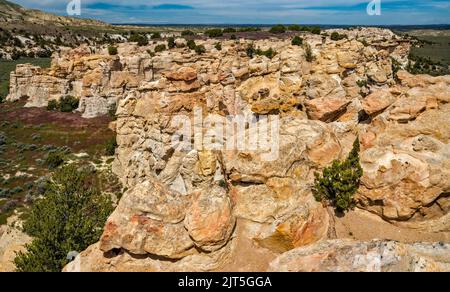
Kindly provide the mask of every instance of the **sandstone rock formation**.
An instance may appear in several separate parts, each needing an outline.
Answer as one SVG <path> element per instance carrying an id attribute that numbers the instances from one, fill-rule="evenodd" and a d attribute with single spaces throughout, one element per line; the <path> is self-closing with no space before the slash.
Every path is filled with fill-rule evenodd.
<path id="1" fill-rule="evenodd" d="M 24 251 L 25 245 L 31 242 L 31 238 L 22 231 L 21 230 L 22 226 L 22 222 L 18 218 L 18 216 L 12 216 L 7 220 L 7 224 L 0 226 L 0 272 L 13 272 L 17 269 L 14 264 L 14 260 L 17 252 Z"/>
<path id="2" fill-rule="evenodd" d="M 86 118 L 104 114 L 117 106 L 117 120 L 112 127 L 117 133 L 118 146 L 113 167 L 127 191 L 107 223 L 100 241 L 81 254 L 80 270 L 111 271 L 125 270 L 142 271 L 217 271 L 240 256 L 237 242 L 244 237 L 257 249 L 281 255 L 270 267 L 274 270 L 332 270 L 338 268 L 327 262 L 309 262 L 308 253 L 329 254 L 331 249 L 347 248 L 363 255 L 358 265 L 337 257 L 344 271 L 363 269 L 371 258 L 384 253 L 384 243 L 320 242 L 333 236 L 333 214 L 314 200 L 311 191 L 314 175 L 334 160 L 346 157 L 357 135 L 362 143 L 361 159 L 364 175 L 356 200 L 358 208 L 367 210 L 394 224 L 435 232 L 450 232 L 448 223 L 449 197 L 449 114 L 450 77 L 413 76 L 402 70 L 394 77 L 392 58 L 404 66 L 410 46 L 386 30 L 363 29 L 348 31 L 349 39 L 335 42 L 315 35 L 304 35 L 314 54 L 313 62 L 306 61 L 305 48 L 291 45 L 288 39 L 223 41 L 221 52 L 214 48 L 216 40 L 199 41 L 208 51 L 200 56 L 186 48 L 177 48 L 151 56 L 146 52 L 156 46 L 140 47 L 130 43 L 118 45 L 119 56 L 107 56 L 105 47 L 93 49 L 86 47 L 64 51 L 54 58 L 52 68 L 46 71 L 27 65 L 18 67 L 12 75 L 10 101 L 28 95 L 28 106 L 42 106 L 59 95 L 70 94 L 80 98 L 80 110 Z M 417 250 L 423 247 L 388 243 L 394 268 L 409 270 L 434 268 L 446 270 L 448 265 L 426 259 L 425 265 L 403 265 L 403 259 L 421 258 Z M 277 53 L 273 59 L 262 56 L 247 57 L 246 50 L 251 43 L 262 50 L 273 48 Z M 378 270 L 390 269 L 390 258 L 376 264 Z M 240 126 L 241 131 L 220 138 L 216 132 L 226 132 Z M 267 134 L 262 140 L 252 140 L 266 130 Z M 268 121 L 276 124 L 276 131 L 271 131 Z M 241 224 L 246 226 L 245 232 L 237 232 Z M 426 254 L 434 247 L 424 244 Z M 65 269 L 76 270 L 76 264 L 71 264 Z M 398 255 L 403 248 L 408 253 Z M 187 128 L 194 131 L 179 133 Z M 305 264 L 294 268 L 297 262 Z"/>
<path id="3" fill-rule="evenodd" d="M 276 259 L 270 264 L 269 271 L 276 272 L 316 272 L 320 271 L 327 272 L 439 272 L 448 271 L 450 267 L 450 256 L 449 251 L 450 245 L 441 243 L 429 244 L 402 244 L 397 242 L 376 240 L 369 242 L 356 242 L 348 240 L 336 240 L 332 241 L 324 241 L 318 244 L 297 249 L 284 253 Z"/>

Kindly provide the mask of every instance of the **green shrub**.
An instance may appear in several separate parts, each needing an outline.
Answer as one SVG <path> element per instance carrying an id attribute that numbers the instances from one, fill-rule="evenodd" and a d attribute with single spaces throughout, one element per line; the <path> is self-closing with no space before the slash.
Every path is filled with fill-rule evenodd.
<path id="1" fill-rule="evenodd" d="M 277 26 L 273 26 L 269 31 L 270 33 L 277 34 L 281 34 L 286 32 L 286 27 L 283 25 L 275 25 Z"/>
<path id="2" fill-rule="evenodd" d="M 168 48 L 171 49 L 175 48 L 176 47 L 175 38 L 173 37 L 169 37 L 167 43 L 168 41 Z"/>
<path id="3" fill-rule="evenodd" d="M 21 55 L 17 50 L 16 52 L 15 48 L 11 54 L 11 59 L 14 60 L 19 60 L 21 56 Z"/>
<path id="4" fill-rule="evenodd" d="M 261 31 L 261 28 L 257 27 L 243 27 L 239 29 L 239 32 L 254 32 Z"/>
<path id="5" fill-rule="evenodd" d="M 368 83 L 369 82 L 365 79 L 360 79 L 362 80 L 357 80 L 356 82 L 359 87 L 362 88 L 367 87 Z"/>
<path id="6" fill-rule="evenodd" d="M 237 36 L 234 34 L 233 33 L 230 37 L 231 40 L 237 40 Z"/>
<path id="7" fill-rule="evenodd" d="M 25 252 L 19 252 L 14 261 L 18 272 L 59 272 L 68 263 L 67 256 L 72 250 L 80 252 L 99 240 L 106 220 L 112 211 L 112 206 L 110 197 L 100 192 L 96 182 L 96 177 L 90 173 L 77 170 L 76 166 L 71 165 L 63 168 L 55 174 L 50 182 L 42 200 L 38 200 L 33 206 L 24 224 L 24 231 L 33 237 L 33 241 L 25 247 Z"/>
<path id="8" fill-rule="evenodd" d="M 77 108 L 78 108 L 78 102 L 79 101 L 74 98 L 69 96 L 70 97 L 62 97 L 60 102 L 56 101 L 58 100 L 53 100 L 49 101 L 47 106 L 47 110 L 52 111 L 71 112 Z"/>
<path id="9" fill-rule="evenodd" d="M 253 58 L 256 52 L 254 47 L 253 45 L 249 45 L 246 50 L 246 53 L 248 57 Z"/>
<path id="10" fill-rule="evenodd" d="M 111 104 L 108 110 L 108 116 L 113 120 L 117 120 L 116 111 L 117 113 L 117 104 L 113 104 L 112 106 Z"/>
<path id="11" fill-rule="evenodd" d="M 398 82 L 400 81 L 397 75 L 398 72 L 402 69 L 402 65 L 396 59 L 391 57 L 392 67 L 393 76 L 394 80 Z"/>
<path id="12" fill-rule="evenodd" d="M 189 30 L 185 30 L 181 32 L 181 36 L 185 37 L 186 36 L 194 36 L 195 34 L 193 31 Z"/>
<path id="13" fill-rule="evenodd" d="M 337 41 L 348 38 L 348 36 L 344 34 L 342 35 L 337 32 L 333 32 L 330 37 L 332 39 L 330 40 Z"/>
<path id="14" fill-rule="evenodd" d="M 270 49 L 263 51 L 265 50 L 258 49 L 256 50 L 256 54 L 261 56 L 265 56 L 270 59 L 271 59 L 277 54 L 276 51 L 275 52 L 272 48 L 268 48 Z"/>
<path id="15" fill-rule="evenodd" d="M 2 146 L 6 144 L 7 144 L 7 139 L 8 141 L 6 134 L 2 132 L 0 132 L 0 146 Z"/>
<path id="16" fill-rule="evenodd" d="M 46 158 L 45 159 L 44 163 L 49 169 L 53 169 L 57 168 L 63 164 L 64 162 L 64 155 L 58 151 L 54 150 L 48 153 Z"/>
<path id="17" fill-rule="evenodd" d="M 55 111 L 59 109 L 59 106 L 58 101 L 53 99 L 54 100 L 50 100 L 47 105 L 47 110 L 51 111 Z"/>
<path id="18" fill-rule="evenodd" d="M 118 50 L 117 47 L 113 46 L 109 46 L 108 49 L 109 56 L 110 55 L 116 55 L 118 54 Z"/>
<path id="19" fill-rule="evenodd" d="M 116 147 L 118 146 L 115 136 L 114 138 L 113 138 L 106 142 L 105 147 L 105 155 L 110 156 L 116 155 L 115 154 Z"/>
<path id="20" fill-rule="evenodd" d="M 322 202 L 326 201 L 330 203 L 339 211 L 346 211 L 353 207 L 354 203 L 353 197 L 356 193 L 359 187 L 361 178 L 363 174 L 363 170 L 361 166 L 359 157 L 360 145 L 359 139 L 356 139 L 351 152 L 345 161 L 334 161 L 331 166 L 324 169 L 322 175 L 318 173 L 315 174 L 315 184 L 313 188 L 313 193 L 317 201 Z"/>
<path id="21" fill-rule="evenodd" d="M 314 60 L 314 58 L 312 50 L 310 45 L 308 44 L 306 44 L 304 50 L 305 48 L 305 57 L 307 62 L 313 62 Z"/>
<path id="22" fill-rule="evenodd" d="M 157 53 L 165 51 L 167 48 L 165 44 L 160 44 L 155 47 L 155 52 Z"/>
<path id="23" fill-rule="evenodd" d="M 225 28 L 223 31 L 223 33 L 235 33 L 238 31 L 234 28 L 228 27 L 229 28 Z"/>
<path id="24" fill-rule="evenodd" d="M 1 103 L 5 101 L 7 96 L 9 92 L 9 84 L 10 86 L 9 80 L 4 80 L 6 81 L 0 81 L 0 103 Z"/>
<path id="25" fill-rule="evenodd" d="M 161 38 L 161 34 L 159 32 L 155 32 L 157 33 L 153 33 L 151 36 L 151 39 L 160 39 Z"/>
<path id="26" fill-rule="evenodd" d="M 223 50 L 222 49 L 222 44 L 219 42 L 218 41 L 215 45 L 215 49 L 219 51 Z"/>
<path id="27" fill-rule="evenodd" d="M 197 47 L 196 45 L 195 52 L 200 55 L 206 53 L 206 49 L 204 45 L 198 45 Z"/>
<path id="28" fill-rule="evenodd" d="M 211 29 L 206 31 L 205 30 L 205 34 L 209 37 L 212 38 L 219 37 L 223 36 L 223 31 L 220 29 Z"/>
<path id="29" fill-rule="evenodd" d="M 311 28 L 311 33 L 318 35 L 322 34 L 321 33 L 321 28 L 318 26 L 314 26 L 316 27 Z"/>
<path id="30" fill-rule="evenodd" d="M 140 46 L 144 46 L 148 45 L 148 40 L 146 36 L 145 35 L 137 34 L 132 34 L 129 39 L 129 42 L 135 42 Z"/>
<path id="31" fill-rule="evenodd" d="M 19 186 L 16 186 L 16 187 L 10 190 L 10 194 L 13 195 L 23 192 L 23 188 Z"/>
<path id="32" fill-rule="evenodd" d="M 197 46 L 194 40 L 188 40 L 187 43 L 187 47 L 191 50 L 195 50 L 196 46 Z"/>
<path id="33" fill-rule="evenodd" d="M 71 112 L 77 109 L 79 105 L 79 100 L 76 98 L 72 96 L 68 95 L 68 96 L 61 97 L 60 101 L 59 102 L 59 110 L 62 112 Z"/>
<path id="34" fill-rule="evenodd" d="M 432 76 L 436 76 L 449 75 L 450 73 L 450 69 L 445 65 L 439 62 L 435 62 L 428 57 L 427 58 L 414 55 L 414 54 L 410 53 L 408 57 L 409 58 L 409 62 L 406 68 L 407 71 L 412 74 L 427 74 Z"/>
<path id="35" fill-rule="evenodd" d="M 51 50 L 43 49 L 45 50 L 41 50 L 37 52 L 37 56 L 40 58 L 50 58 L 52 56 L 52 52 Z"/>
<path id="36" fill-rule="evenodd" d="M 295 36 L 292 40 L 292 45 L 297 46 L 301 46 L 303 43 L 303 39 L 301 37 L 297 36 Z"/>
<path id="37" fill-rule="evenodd" d="M 289 31 L 300 31 L 301 29 L 302 28 L 298 25 L 290 25 L 288 28 Z"/>
<path id="38" fill-rule="evenodd" d="M 306 26 L 302 26 L 300 30 L 301 31 L 307 32 L 311 31 L 311 27 Z"/>

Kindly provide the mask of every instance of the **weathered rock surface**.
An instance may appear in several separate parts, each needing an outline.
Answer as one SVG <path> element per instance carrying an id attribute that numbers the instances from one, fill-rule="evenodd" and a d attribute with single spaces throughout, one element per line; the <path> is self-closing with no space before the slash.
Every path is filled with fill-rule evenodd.
<path id="1" fill-rule="evenodd" d="M 355 90 L 356 85 L 342 82 L 344 72 L 349 78 L 372 79 L 379 84 L 392 83 L 391 59 L 384 49 L 376 50 L 383 40 L 374 34 L 385 35 L 386 31 L 376 32 L 367 28 L 356 33 L 347 33 L 349 41 L 334 42 L 329 40 L 324 43 L 317 35 L 306 35 L 304 40 L 313 46 L 317 59 L 311 64 L 306 64 L 304 48 L 289 45 L 289 40 L 261 40 L 253 43 L 262 49 L 273 48 L 278 54 L 272 59 L 260 56 L 249 58 L 244 51 L 252 41 L 243 39 L 238 42 L 224 40 L 221 51 L 214 49 L 215 40 L 197 41 L 207 47 L 207 53 L 200 56 L 186 48 L 176 48 L 169 51 L 157 53 L 153 57 L 147 52 L 163 42 L 157 42 L 145 47 L 130 43 L 118 44 L 118 56 L 110 56 L 106 47 L 94 47 L 82 46 L 75 49 L 63 48 L 54 57 L 51 68 L 43 69 L 30 65 L 21 65 L 11 74 L 10 93 L 7 100 L 16 100 L 27 97 L 27 106 L 38 107 L 45 107 L 49 100 L 57 99 L 65 95 L 72 95 L 81 100 L 79 110 L 87 118 L 103 115 L 116 108 L 118 102 L 132 95 L 144 95 L 156 90 L 171 95 L 196 91 L 204 94 L 209 101 L 209 107 L 219 107 L 229 113 L 235 113 L 247 108 L 259 114 L 286 112 L 301 106 L 303 98 L 318 99 L 309 101 L 307 105 L 311 118 L 328 121 L 334 120 L 343 113 Z M 391 41 L 387 47 L 396 49 L 395 57 L 400 63 L 407 56 L 409 44 L 390 37 Z M 366 47 L 360 42 L 361 38 L 373 42 L 373 46 Z M 333 107 L 327 112 L 329 106 Z"/>
<path id="2" fill-rule="evenodd" d="M 25 250 L 25 245 L 31 242 L 31 238 L 27 235 L 21 231 L 22 226 L 20 221 L 17 216 L 13 216 L 7 219 L 7 225 L 0 226 L 0 272 L 14 272 L 16 269 L 14 262 L 17 253 Z"/>
<path id="3" fill-rule="evenodd" d="M 189 198 L 168 189 L 156 181 L 147 180 L 138 185 L 133 189 L 125 194 L 118 206 L 106 223 L 105 229 L 100 241 L 100 249 L 105 252 L 115 249 L 123 248 L 134 254 L 151 254 L 169 258 L 182 258 L 194 245 L 188 233 L 184 227 L 183 222 L 189 202 Z"/>
<path id="4" fill-rule="evenodd" d="M 200 56 L 186 48 L 177 48 L 151 56 L 145 51 L 155 46 L 141 47 L 131 44 L 119 44 L 117 56 L 108 56 L 104 47 L 91 52 L 85 47 L 60 53 L 49 70 L 18 68 L 9 99 L 16 99 L 30 93 L 29 106 L 58 97 L 57 91 L 39 97 L 32 93 L 50 78 L 69 80 L 64 93 L 80 97 L 80 110 L 85 117 L 98 116 L 117 104 L 117 121 L 111 126 L 117 133 L 118 146 L 113 169 L 128 190 L 109 219 L 100 242 L 81 254 L 81 270 L 183 271 L 214 271 L 226 266 L 238 256 L 236 247 L 240 241 L 278 255 L 310 244 L 312 249 L 333 234 L 333 215 L 313 198 L 311 191 L 315 172 L 321 170 L 335 160 L 345 158 L 358 134 L 362 143 L 361 158 L 364 174 L 356 199 L 357 206 L 375 214 L 390 222 L 433 232 L 448 232 L 449 190 L 449 103 L 450 83 L 448 77 L 414 76 L 400 70 L 394 79 L 391 56 L 404 65 L 410 45 L 399 41 L 386 30 L 349 30 L 349 39 L 336 42 L 306 34 L 305 41 L 312 47 L 314 62 L 306 62 L 304 48 L 290 45 L 290 40 L 254 40 L 254 45 L 262 49 L 273 48 L 277 53 L 273 59 L 262 56 L 249 57 L 246 53 L 250 40 L 223 41 L 221 52 L 214 48 L 215 40 L 199 41 L 208 51 Z M 343 244 L 361 250 L 364 258 L 383 250 L 380 243 Z M 242 128 L 240 133 L 217 138 L 216 133 L 229 128 Z M 262 129 L 267 130 L 267 143 L 250 139 L 261 135 Z M 268 120 L 277 122 L 276 132 L 265 126 Z M 236 222 L 247 222 L 245 232 L 237 230 Z M 365 45 L 357 39 L 372 34 Z M 188 147 L 181 147 L 183 142 L 194 142 Z M 185 127 L 194 131 L 180 133 Z M 390 35 L 387 42 L 380 35 Z M 34 83 L 25 78 L 37 78 Z M 363 79 L 368 85 L 360 86 Z"/>
<path id="5" fill-rule="evenodd" d="M 333 241 L 326 241 L 313 245 L 292 250 L 281 255 L 270 264 L 269 271 L 274 272 L 391 272 L 444 272 L 450 269 L 450 244 L 432 243 L 404 244 L 391 241 L 384 241 L 376 240 L 368 242 L 359 242 L 348 240 L 335 240 Z"/>
<path id="6" fill-rule="evenodd" d="M 361 155 L 361 160 L 364 170 L 363 185 L 360 189 L 359 194 L 360 205 L 364 208 L 378 214 L 387 220 L 432 219 L 447 214 L 446 204 L 450 187 L 449 159 L 450 155 L 450 148 L 447 141 L 450 136 L 448 96 L 450 85 L 445 78 L 416 77 L 416 84 L 412 83 L 409 74 L 400 72 L 401 82 L 415 87 L 402 87 L 400 97 L 381 114 L 374 119 L 371 124 L 363 128 L 362 141 L 365 148 Z M 431 89 L 437 86 L 441 89 L 438 92 Z"/>

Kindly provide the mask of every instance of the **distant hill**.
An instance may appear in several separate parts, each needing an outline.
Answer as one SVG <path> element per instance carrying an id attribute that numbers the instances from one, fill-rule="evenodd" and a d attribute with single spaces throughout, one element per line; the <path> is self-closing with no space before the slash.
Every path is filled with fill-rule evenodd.
<path id="1" fill-rule="evenodd" d="M 19 22 L 23 24 L 24 22 L 28 23 L 41 24 L 43 25 L 48 24 L 63 26 L 109 26 L 109 24 L 97 20 L 85 19 L 70 17 L 60 16 L 40 11 L 41 10 L 29 9 L 25 8 L 17 4 L 4 0 L 0 0 L 0 23 L 4 22 L 9 23 Z"/>

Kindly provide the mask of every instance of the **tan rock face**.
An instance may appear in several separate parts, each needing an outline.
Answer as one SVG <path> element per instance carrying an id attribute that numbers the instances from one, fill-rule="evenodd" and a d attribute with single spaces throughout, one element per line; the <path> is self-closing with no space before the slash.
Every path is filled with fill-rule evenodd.
<path id="1" fill-rule="evenodd" d="M 369 115 L 373 115 L 382 111 L 389 107 L 395 100 L 394 96 L 387 90 L 381 90 L 375 92 L 368 96 L 363 100 L 363 108 L 365 112 Z"/>
<path id="2" fill-rule="evenodd" d="M 144 49 L 128 44 L 119 45 L 119 57 L 104 56 L 105 50 L 91 55 L 81 49 L 76 50 L 80 60 L 71 63 L 63 52 L 52 75 L 71 76 L 80 82 L 81 101 L 80 110 L 86 115 L 97 114 L 113 102 L 118 102 L 117 119 L 114 125 L 118 143 L 113 169 L 128 190 L 109 219 L 100 242 L 81 254 L 85 270 L 89 270 L 214 271 L 238 258 L 236 243 L 243 242 L 275 254 L 287 253 L 272 264 L 272 270 L 331 270 L 335 268 L 321 252 L 333 259 L 334 244 L 314 245 L 332 235 L 332 218 L 326 209 L 314 200 L 311 190 L 315 172 L 331 164 L 333 160 L 345 158 L 358 134 L 362 145 L 360 156 L 364 174 L 356 199 L 357 206 L 394 223 L 439 232 L 447 229 L 449 181 L 449 104 L 450 83 L 447 77 L 412 76 L 402 71 L 398 72 L 399 84 L 393 78 L 391 56 L 404 63 L 409 46 L 396 41 L 392 34 L 383 30 L 362 29 L 348 32 L 350 39 L 336 42 L 310 35 L 304 39 L 313 49 L 315 61 L 306 63 L 304 48 L 291 46 L 288 40 L 258 40 L 253 45 L 262 49 L 272 48 L 278 53 L 271 60 L 263 56 L 247 57 L 248 40 L 222 42 L 223 51 L 213 49 L 216 40 L 198 41 L 208 49 L 204 55 L 198 55 L 185 48 L 176 48 L 150 57 Z M 275 159 L 266 159 L 268 151 L 256 151 L 259 142 L 246 149 L 206 149 L 199 138 L 212 138 L 211 130 L 227 123 L 222 121 L 204 122 L 211 115 L 219 119 L 239 116 L 250 118 L 259 126 L 263 125 L 265 115 L 276 117 L 279 125 L 275 134 Z M 338 243 L 335 247 L 362 253 L 360 264 L 351 267 L 345 258 L 336 258 L 345 270 L 371 269 L 371 255 L 384 252 L 381 243 Z M 174 149 L 172 140 L 183 126 L 175 122 L 182 115 L 187 125 L 201 129 L 181 136 L 183 141 L 193 141 L 192 148 Z M 260 129 L 244 125 L 242 135 L 233 134 L 217 142 L 246 142 L 259 134 Z M 312 258 L 289 250 L 308 245 L 314 246 L 307 252 L 318 255 Z M 246 221 L 246 232 L 237 232 L 236 223 Z M 367 36 L 369 45 L 365 46 L 355 39 Z M 363 88 L 357 85 L 359 80 L 368 80 L 368 86 Z M 382 270 L 389 266 L 387 260 L 376 267 Z"/>
<path id="3" fill-rule="evenodd" d="M 196 79 L 197 79 L 197 71 L 193 68 L 187 67 L 183 67 L 185 68 L 181 68 L 176 71 L 168 72 L 163 74 L 167 79 L 177 81 L 186 81 L 184 82 L 192 81 Z"/>
<path id="4" fill-rule="evenodd" d="M 193 243 L 184 227 L 183 222 L 186 210 L 189 203 L 189 198 L 175 192 L 169 190 L 164 186 L 154 181 L 145 181 L 140 184 L 125 194 L 117 208 L 108 220 L 106 224 L 105 229 L 100 241 L 100 249 L 105 252 L 119 248 L 123 248 L 135 254 L 152 254 L 170 258 L 175 258 L 182 257 L 187 251 L 193 247 Z M 172 242 L 166 245 L 166 241 Z"/>
<path id="5" fill-rule="evenodd" d="M 344 113 L 347 107 L 350 103 L 350 101 L 340 98 L 320 98 L 314 99 L 306 102 L 307 111 L 310 119 L 319 120 L 326 122 L 334 121 L 338 117 Z"/>
<path id="6" fill-rule="evenodd" d="M 185 221 L 185 226 L 191 237 L 199 248 L 209 251 L 217 250 L 224 246 L 228 241 L 232 233 L 235 226 L 235 219 L 232 213 L 232 204 L 224 188 L 216 186 L 209 191 L 205 191 L 200 193 L 194 194 L 193 202 L 187 213 Z"/>
<path id="7" fill-rule="evenodd" d="M 450 246 L 446 244 L 403 244 L 395 242 L 384 241 L 358 242 L 346 240 L 336 240 L 334 241 L 327 241 L 306 247 L 300 248 L 287 252 L 276 259 L 270 264 L 269 271 L 274 272 L 316 272 L 320 271 L 327 272 L 440 272 L 447 271 L 450 260 L 449 253 Z"/>
<path id="8" fill-rule="evenodd" d="M 372 146 L 365 150 L 361 155 L 361 159 L 365 172 L 362 182 L 363 186 L 360 190 L 360 196 L 362 206 L 388 219 L 394 219 L 407 220 L 414 216 L 420 209 L 433 203 L 442 195 L 446 194 L 450 187 L 448 179 L 449 173 L 449 154 L 448 137 L 450 133 L 448 125 L 448 113 L 449 108 L 446 104 L 441 106 L 441 110 L 435 109 L 424 112 L 415 120 L 406 125 L 388 122 L 378 127 L 374 125 L 368 128 L 370 132 L 375 133 L 376 138 L 371 142 Z"/>
<path id="9" fill-rule="evenodd" d="M 16 272 L 16 267 L 14 263 L 14 259 L 16 258 L 16 253 L 25 251 L 25 245 L 31 242 L 32 238 L 26 234 L 22 230 L 22 223 L 17 216 L 12 216 L 7 220 L 7 224 L 0 226 L 0 272 Z"/>
<path id="10" fill-rule="evenodd" d="M 445 215 L 447 211 L 438 207 L 434 209 L 441 197 L 445 197 L 449 190 L 448 176 L 449 154 L 448 138 L 450 134 L 449 129 L 447 96 L 450 91 L 450 87 L 447 79 L 442 77 L 416 76 L 414 77 L 400 70 L 399 74 L 402 84 L 407 85 L 396 90 L 399 95 L 392 104 L 392 98 L 386 91 L 372 94 L 367 102 L 362 104 L 370 111 L 369 103 L 376 104 L 380 102 L 385 104 L 372 108 L 377 109 L 388 105 L 386 109 L 369 125 L 365 127 L 362 139 L 366 149 L 361 153 L 361 159 L 364 170 L 363 185 L 360 190 L 358 198 L 362 207 L 389 220 L 424 220 Z M 387 94 L 388 99 L 379 98 Z"/>

